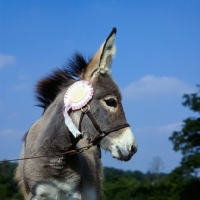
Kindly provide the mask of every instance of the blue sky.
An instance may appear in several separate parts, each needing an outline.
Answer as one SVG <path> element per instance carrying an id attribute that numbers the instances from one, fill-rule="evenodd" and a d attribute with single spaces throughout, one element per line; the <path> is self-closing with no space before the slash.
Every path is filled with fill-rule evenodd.
<path id="1" fill-rule="evenodd" d="M 117 52 L 112 65 L 112 71 L 113 77 L 118 84 L 123 94 L 123 103 L 128 122 L 130 123 L 138 143 L 138 153 L 128 162 L 121 162 L 111 158 L 111 154 L 102 152 L 104 165 L 127 170 L 139 170 L 146 172 L 149 168 L 149 164 L 154 156 L 158 156 L 162 158 L 164 165 L 163 172 L 169 172 L 179 164 L 182 154 L 174 152 L 172 144 L 168 139 L 174 130 L 181 130 L 182 120 L 195 114 L 181 105 L 183 93 L 197 92 L 196 84 L 199 84 L 200 68 L 200 0 L 140 0 L 130 1 L 126 0 L 120 1 L 93 1 L 89 0 L 85 1 L 25 0 L 0 0 L 0 159 L 10 159 L 19 157 L 22 145 L 21 138 L 33 123 L 41 116 L 42 110 L 35 106 L 34 87 L 37 81 L 56 67 L 62 67 L 76 50 L 86 56 L 93 55 L 106 38 L 113 27 L 117 27 L 117 35 L 116 40 Z"/>

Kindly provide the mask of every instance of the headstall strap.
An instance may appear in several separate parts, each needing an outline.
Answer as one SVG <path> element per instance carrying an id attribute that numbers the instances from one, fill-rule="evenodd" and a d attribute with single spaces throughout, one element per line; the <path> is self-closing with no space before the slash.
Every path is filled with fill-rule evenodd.
<path id="1" fill-rule="evenodd" d="M 90 107 L 88 104 L 86 108 L 85 106 L 86 109 L 81 108 L 82 113 L 80 118 L 79 125 L 79 130 L 81 133 L 81 126 L 84 115 L 86 114 L 89 118 L 98 132 L 101 133 L 102 133 L 101 129 L 96 121 L 90 111 Z"/>

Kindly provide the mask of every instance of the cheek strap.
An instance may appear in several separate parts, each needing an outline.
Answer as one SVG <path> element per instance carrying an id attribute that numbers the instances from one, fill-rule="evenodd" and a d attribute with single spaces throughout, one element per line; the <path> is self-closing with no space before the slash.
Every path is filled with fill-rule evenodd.
<path id="1" fill-rule="evenodd" d="M 79 131 L 82 132 L 82 130 L 81 126 L 84 115 L 87 114 L 87 115 L 91 121 L 95 128 L 99 133 L 103 133 L 102 132 L 100 127 L 94 118 L 90 111 L 90 107 L 88 104 L 85 110 L 81 109 L 82 112 L 80 117 L 79 126 Z"/>

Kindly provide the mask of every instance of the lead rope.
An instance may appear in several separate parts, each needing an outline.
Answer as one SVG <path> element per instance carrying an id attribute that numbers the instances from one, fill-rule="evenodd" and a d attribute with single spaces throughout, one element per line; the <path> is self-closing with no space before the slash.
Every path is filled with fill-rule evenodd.
<path id="1" fill-rule="evenodd" d="M 102 134 L 97 135 L 88 145 L 78 149 L 74 150 L 67 151 L 62 153 L 49 155 L 39 156 L 35 156 L 31 157 L 21 158 L 9 160 L 1 160 L 0 162 L 4 162 L 8 161 L 7 162 L 23 160 L 33 159 L 47 157 L 54 157 L 64 155 L 72 156 L 71 155 L 79 154 L 89 149 L 93 146 L 98 145 L 97 142 L 98 141 L 107 135 L 108 133 L 119 130 L 120 129 L 127 127 L 129 127 L 129 124 L 123 124 L 125 125 L 121 125 L 111 130 L 104 132 L 102 132 Z"/>

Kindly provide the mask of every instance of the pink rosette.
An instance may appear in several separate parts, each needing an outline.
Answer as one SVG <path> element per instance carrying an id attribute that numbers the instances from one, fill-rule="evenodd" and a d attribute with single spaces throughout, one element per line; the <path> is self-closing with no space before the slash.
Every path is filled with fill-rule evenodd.
<path id="1" fill-rule="evenodd" d="M 68 110 L 71 108 L 73 109 L 71 110 L 76 110 L 80 109 L 85 106 L 86 106 L 88 102 L 92 99 L 94 92 L 92 85 L 87 81 L 83 80 L 76 82 L 68 88 L 67 92 L 65 93 L 64 100 L 64 105 L 63 114 L 65 118 L 65 123 L 72 134 L 76 137 L 81 134 L 72 121 L 72 120 L 68 114 Z"/>
<path id="2" fill-rule="evenodd" d="M 74 83 L 74 84 L 69 87 L 64 97 L 64 102 L 65 106 L 69 104 L 69 102 L 71 102 L 71 106 L 72 110 L 76 110 L 80 109 L 85 106 L 86 106 L 88 102 L 92 99 L 94 92 L 94 90 L 92 86 L 89 82 L 85 80 L 80 80 L 82 81 L 78 81 Z M 79 88 L 84 88 L 86 89 L 86 93 L 84 97 L 77 102 L 72 102 L 71 99 L 71 95 Z"/>

